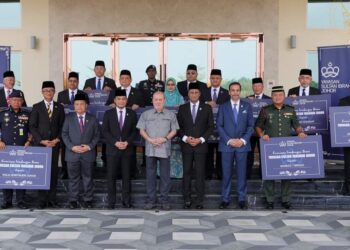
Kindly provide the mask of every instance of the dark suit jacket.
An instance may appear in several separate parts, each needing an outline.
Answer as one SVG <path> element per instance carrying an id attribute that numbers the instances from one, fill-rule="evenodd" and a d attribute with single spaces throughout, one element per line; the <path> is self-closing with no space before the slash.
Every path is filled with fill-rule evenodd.
<path id="1" fill-rule="evenodd" d="M 137 121 L 137 117 L 136 112 L 126 107 L 126 113 L 122 131 L 120 131 L 118 120 L 118 116 L 116 107 L 105 112 L 104 116 L 102 129 L 102 133 L 107 145 L 106 152 L 107 155 L 114 155 L 120 150 L 113 145 L 118 141 L 127 141 L 128 145 L 124 153 L 133 154 L 133 142 L 137 134 L 137 128 L 136 130 Z"/>
<path id="2" fill-rule="evenodd" d="M 106 77 L 104 77 L 104 81 L 102 85 L 102 89 L 106 86 L 110 87 L 112 89 L 116 89 L 116 85 L 114 80 L 110 78 Z M 88 86 L 89 87 L 93 90 L 97 89 L 96 88 L 96 77 L 94 77 L 86 80 L 85 84 L 83 89 L 85 90 Z"/>
<path id="3" fill-rule="evenodd" d="M 183 81 L 177 83 L 177 87 L 181 95 L 186 99 L 188 97 L 188 93 L 187 80 Z M 207 88 L 207 84 L 197 80 L 196 82 L 200 84 L 201 92 L 202 94 Z"/>
<path id="4" fill-rule="evenodd" d="M 67 90 L 64 90 L 58 93 L 58 95 L 57 102 L 63 105 L 70 105 L 71 103 L 70 98 L 71 92 L 70 94 L 69 89 L 65 89 Z M 86 95 L 87 99 L 88 100 L 89 100 L 88 95 L 83 91 L 79 90 L 78 89 L 77 94 L 82 94 Z"/>
<path id="5" fill-rule="evenodd" d="M 207 145 L 209 137 L 213 134 L 214 126 L 214 121 L 213 117 L 212 108 L 207 104 L 200 102 L 197 113 L 195 123 L 193 123 L 192 119 L 191 108 L 190 103 L 185 103 L 187 104 L 180 105 L 177 116 L 178 122 L 180 128 L 178 134 L 181 140 L 181 147 L 183 152 L 188 152 L 207 153 L 208 147 Z M 191 136 L 197 138 L 203 137 L 205 139 L 205 143 L 198 144 L 196 147 L 192 147 L 192 146 L 182 141 L 183 136 Z"/>
<path id="6" fill-rule="evenodd" d="M 30 115 L 29 122 L 29 127 L 30 131 L 33 136 L 34 140 L 34 146 L 42 146 L 40 143 L 41 140 L 52 140 L 61 137 L 61 132 L 65 117 L 64 109 L 62 105 L 54 101 L 53 107 L 54 105 L 52 116 L 50 120 L 48 115 L 46 105 L 44 101 L 34 104 Z"/>
<path id="7" fill-rule="evenodd" d="M 262 99 L 271 99 L 271 97 L 264 94 L 262 95 Z M 247 96 L 247 98 L 251 97 L 255 98 L 255 95 L 254 94 L 252 95 Z"/>
<path id="8" fill-rule="evenodd" d="M 247 152 L 251 151 L 250 139 L 254 131 L 254 122 L 252 109 L 250 103 L 240 100 L 240 104 L 238 116 L 237 121 L 238 121 L 236 126 L 234 122 L 234 117 L 232 109 L 231 100 L 219 106 L 219 110 L 217 116 L 216 126 L 220 137 L 219 146 L 219 152 L 234 152 L 235 150 L 238 152 Z M 231 138 L 238 139 L 242 138 L 246 141 L 246 145 L 239 148 L 234 148 L 226 144 L 227 143 Z"/>
<path id="9" fill-rule="evenodd" d="M 300 86 L 296 87 L 289 89 L 288 94 L 288 96 L 293 95 L 299 96 Z M 321 94 L 319 90 L 319 89 L 312 87 L 310 87 L 309 95 L 319 95 Z"/>
<path id="10" fill-rule="evenodd" d="M 128 97 L 127 105 L 125 106 L 130 107 L 135 104 L 139 105 L 140 107 L 144 107 L 144 102 L 143 97 L 140 91 L 137 89 L 133 87 L 132 86 Z M 106 105 L 110 105 L 110 104 L 114 103 L 115 93 L 115 91 L 110 91 L 110 93 L 106 103 Z M 121 87 L 117 88 L 120 89 L 120 88 Z"/>
<path id="11" fill-rule="evenodd" d="M 4 88 L 3 88 L 1 89 L 0 90 L 0 107 L 8 107 L 8 106 L 7 102 Z M 25 102 L 25 97 L 24 99 L 23 97 L 24 101 L 22 107 L 27 107 L 26 100 Z M 13 89 L 14 92 L 20 92 L 24 93 L 21 90 L 19 90 Z M 24 98 L 24 94 L 23 95 Z"/>
<path id="12" fill-rule="evenodd" d="M 228 90 L 227 90 L 223 88 L 221 86 L 218 94 L 217 92 L 218 96 L 216 103 L 217 104 L 219 105 L 224 103 L 230 100 L 230 96 Z M 202 93 L 201 98 L 202 96 L 201 100 L 205 102 L 210 101 L 212 101 L 212 98 L 211 93 L 212 87 L 208 87 L 210 88 L 206 88 L 204 92 Z"/>
<path id="13" fill-rule="evenodd" d="M 76 113 L 72 112 L 65 117 L 65 119 L 62 130 L 62 140 L 66 146 L 65 153 L 65 160 L 69 162 L 74 162 L 78 161 L 82 159 L 88 162 L 94 162 L 96 157 L 96 152 L 95 147 L 99 140 L 99 127 L 98 123 L 96 119 L 93 115 L 86 113 L 85 117 L 83 134 L 80 130 L 79 120 Z M 82 145 L 80 144 L 85 144 L 89 146 L 91 150 L 81 154 L 75 153 L 71 150 L 73 146 Z"/>

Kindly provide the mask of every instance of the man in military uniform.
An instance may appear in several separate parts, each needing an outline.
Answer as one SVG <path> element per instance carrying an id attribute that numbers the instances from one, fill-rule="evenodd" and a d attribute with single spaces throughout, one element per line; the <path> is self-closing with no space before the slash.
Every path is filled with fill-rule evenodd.
<path id="1" fill-rule="evenodd" d="M 307 137 L 300 125 L 295 112 L 294 107 L 284 104 L 285 94 L 283 86 L 276 86 L 272 88 L 272 104 L 262 108 L 257 119 L 255 127 L 256 132 L 259 137 L 266 141 L 268 141 L 270 137 L 286 137 L 291 136 L 291 128 L 293 128 L 300 138 Z M 266 198 L 266 209 L 274 209 L 275 180 L 265 180 L 263 184 L 263 188 Z M 291 208 L 290 199 L 291 192 L 290 189 L 290 180 L 282 180 L 281 185 L 282 207 L 289 210 Z"/>
<path id="2" fill-rule="evenodd" d="M 146 80 L 140 81 L 138 85 L 138 88 L 142 94 L 145 101 L 145 106 L 151 106 L 153 105 L 152 100 L 153 94 L 158 91 L 164 92 L 165 85 L 163 81 L 159 80 L 156 79 L 157 70 L 155 65 L 149 65 L 146 70 L 146 74 L 148 75 L 148 79 Z"/>
<path id="3" fill-rule="evenodd" d="M 0 150 L 5 149 L 6 145 L 11 146 L 22 146 L 29 147 L 32 137 L 29 133 L 29 127 L 28 123 L 29 119 L 29 112 L 21 109 L 24 99 L 23 93 L 18 91 L 14 91 L 9 95 L 10 101 L 9 99 L 10 106 L 9 108 L 0 113 L 0 127 L 1 131 Z M 4 201 L 1 207 L 3 209 L 12 208 L 13 189 L 4 189 L 3 192 L 3 199 Z M 17 207 L 20 209 L 27 209 L 27 206 L 24 201 L 25 190 L 17 189 L 16 194 Z"/>

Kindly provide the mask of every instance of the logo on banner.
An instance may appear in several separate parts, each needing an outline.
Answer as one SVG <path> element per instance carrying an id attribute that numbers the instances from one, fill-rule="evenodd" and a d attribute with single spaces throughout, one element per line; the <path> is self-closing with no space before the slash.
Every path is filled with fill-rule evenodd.
<path id="1" fill-rule="evenodd" d="M 334 66 L 334 68 L 332 62 L 329 62 L 328 65 L 328 67 L 325 66 L 321 68 L 321 73 L 324 78 L 328 78 L 330 77 L 334 78 L 338 76 L 340 70 L 338 66 Z"/>

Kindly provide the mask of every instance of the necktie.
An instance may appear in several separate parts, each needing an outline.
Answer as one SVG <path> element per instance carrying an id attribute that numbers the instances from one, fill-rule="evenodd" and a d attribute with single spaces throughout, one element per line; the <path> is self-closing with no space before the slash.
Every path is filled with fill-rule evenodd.
<path id="1" fill-rule="evenodd" d="M 260 99 L 260 96 L 258 95 L 255 96 L 256 99 Z"/>
<path id="2" fill-rule="evenodd" d="M 11 93 L 11 91 L 9 90 L 7 90 L 7 96 L 6 100 L 9 107 L 10 105 L 10 97 L 9 97 Z"/>
<path id="3" fill-rule="evenodd" d="M 119 125 L 120 131 L 122 131 L 123 125 L 123 111 L 119 111 L 120 115 L 119 113 Z"/>
<path id="4" fill-rule="evenodd" d="M 212 98 L 215 103 L 217 100 L 217 91 L 216 93 L 217 89 L 213 89 L 214 93 L 213 94 L 213 98 Z"/>
<path id="5" fill-rule="evenodd" d="M 101 90 L 101 78 L 99 78 L 98 81 L 97 86 L 97 90 Z"/>
<path id="6" fill-rule="evenodd" d="M 196 106 L 195 103 L 192 107 L 192 117 L 193 123 L 195 123 L 196 115 Z"/>
<path id="7" fill-rule="evenodd" d="M 84 125 L 83 116 L 79 116 L 79 122 L 80 128 L 80 132 L 83 133 L 84 129 Z"/>
<path id="8" fill-rule="evenodd" d="M 72 90 L 70 100 L 71 104 L 74 104 L 74 96 L 75 98 L 74 93 Z"/>
<path id="9" fill-rule="evenodd" d="M 48 114 L 50 121 L 52 116 L 51 103 L 48 103 L 47 110 L 47 111 Z"/>
<path id="10" fill-rule="evenodd" d="M 234 104 L 233 111 L 234 120 L 235 124 L 237 124 L 237 120 L 238 116 L 237 107 L 236 109 L 237 105 L 238 104 Z"/>
<path id="11" fill-rule="evenodd" d="M 302 96 L 306 96 L 305 89 L 305 87 L 304 89 L 303 87 Z"/>

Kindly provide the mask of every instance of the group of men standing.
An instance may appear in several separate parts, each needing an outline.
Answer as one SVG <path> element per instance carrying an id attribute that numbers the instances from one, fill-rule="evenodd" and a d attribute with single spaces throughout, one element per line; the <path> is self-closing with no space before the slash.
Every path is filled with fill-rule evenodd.
<path id="1" fill-rule="evenodd" d="M 178 90 L 187 102 L 179 107 L 177 114 L 165 108 L 164 82 L 156 80 L 156 68 L 152 64 L 147 68 L 148 80 L 141 81 L 137 89 L 131 86 L 132 79 L 130 70 L 121 70 L 119 81 L 121 86 L 117 88 L 113 79 L 104 76 L 105 68 L 103 61 L 96 61 L 94 70 L 96 77 L 87 80 L 84 87 L 85 92 L 96 89 L 106 90 L 110 92 L 106 105 L 114 107 L 105 113 L 101 130 L 96 119 L 86 111 L 89 102 L 87 93 L 78 89 L 79 75 L 70 71 L 68 78 L 68 88 L 58 94 L 58 102 L 53 101 L 55 86 L 52 81 L 45 81 L 42 85 L 43 101 L 34 104 L 30 114 L 20 108 L 25 102 L 23 92 L 13 89 L 14 77 L 12 70 L 4 73 L 4 91 L 0 90 L 0 101 L 6 100 L 5 106 L 10 107 L 0 114 L 0 123 L 1 133 L 0 150 L 7 145 L 40 146 L 52 148 L 51 183 L 49 191 L 39 191 L 38 200 L 38 208 L 57 207 L 56 190 L 58 175 L 58 160 L 60 145 L 64 145 L 65 157 L 69 178 L 70 208 L 84 207 L 92 208 L 93 193 L 92 170 L 96 155 L 95 149 L 101 133 L 105 140 L 106 148 L 105 152 L 107 171 L 108 209 L 114 209 L 116 205 L 116 174 L 120 170 L 122 177 L 122 207 L 132 208 L 130 177 L 135 156 L 135 147 L 133 143 L 138 131 L 145 141 L 147 198 L 145 209 L 154 209 L 157 205 L 156 181 L 158 164 L 160 171 L 160 197 L 158 201 L 162 209 L 167 210 L 171 209 L 169 194 L 171 185 L 170 170 L 171 140 L 178 134 L 181 147 L 183 160 L 183 189 L 184 209 L 190 209 L 195 202 L 195 209 L 204 209 L 205 187 L 205 178 L 211 178 L 215 168 L 218 176 L 222 178 L 222 201 L 219 206 L 220 209 L 228 208 L 231 201 L 231 182 L 234 165 L 237 173 L 237 204 L 240 209 L 246 209 L 247 182 L 254 160 L 254 151 L 260 137 L 266 141 L 271 137 L 290 136 L 292 127 L 301 138 L 306 136 L 298 121 L 293 107 L 284 104 L 285 92 L 282 86 L 272 87 L 272 104 L 262 108 L 255 124 L 252 109 L 249 103 L 241 99 L 241 84 L 233 81 L 227 90 L 221 87 L 222 76 L 220 69 L 212 69 L 210 79 L 211 87 L 197 80 L 197 66 L 192 64 L 188 65 L 186 73 L 186 80 L 177 84 Z M 300 86 L 289 91 L 290 96 L 319 94 L 318 90 L 311 87 L 311 69 L 301 69 L 299 78 Z M 274 209 L 274 181 L 264 181 L 264 190 L 268 209 Z M 263 94 L 263 82 L 261 78 L 253 78 L 252 83 L 254 94 L 247 98 L 271 98 Z M 282 181 L 282 207 L 290 209 L 290 182 Z M 213 110 L 219 107 L 216 122 L 216 128 L 220 139 L 218 143 L 208 143 L 215 128 Z M 4 190 L 4 202 L 2 208 L 12 207 L 12 190 Z M 191 186 L 191 172 L 194 167 L 196 178 L 196 200 L 192 199 Z M 17 191 L 17 207 L 26 208 L 23 191 Z M 135 110 L 146 105 L 154 108 L 144 111 L 138 121 Z M 75 112 L 65 115 L 63 105 L 73 103 Z M 79 182 L 83 183 L 83 200 L 79 201 Z M 23 126 L 14 128 L 8 124 L 19 122 Z M 19 136 L 13 136 L 14 130 Z"/>

